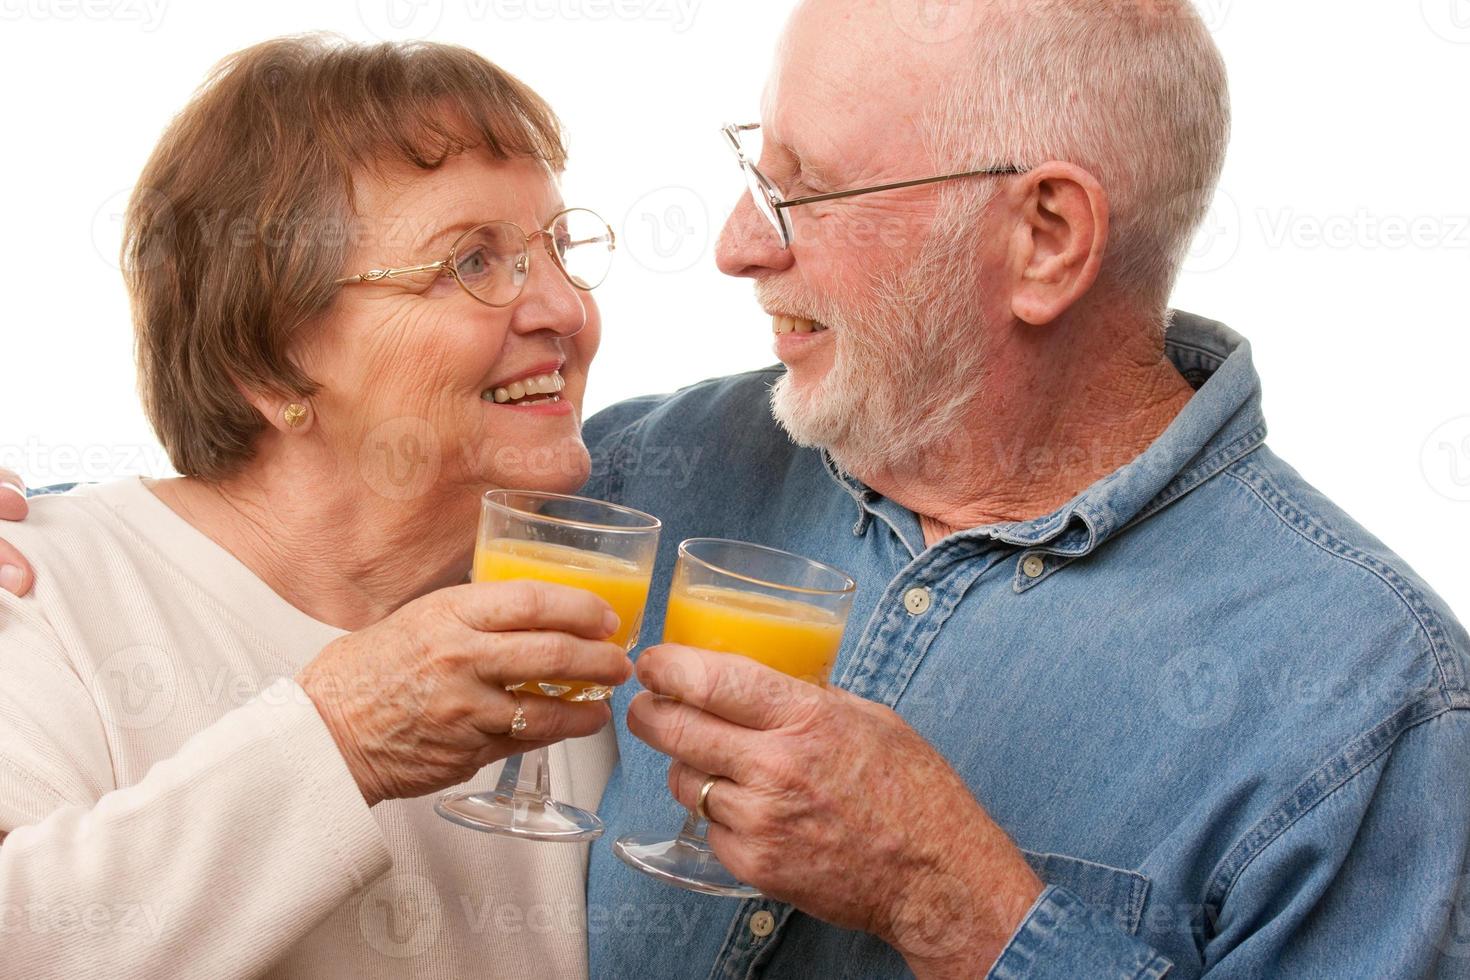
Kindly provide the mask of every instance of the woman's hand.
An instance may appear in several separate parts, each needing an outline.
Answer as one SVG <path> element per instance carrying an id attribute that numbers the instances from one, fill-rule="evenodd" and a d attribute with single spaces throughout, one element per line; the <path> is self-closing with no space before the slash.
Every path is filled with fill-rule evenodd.
<path id="1" fill-rule="evenodd" d="M 30 591 L 34 577 L 28 562 L 7 542 L 0 538 L 0 588 L 22 597 Z M 0 468 L 0 521 L 22 521 L 29 515 L 24 486 L 18 475 Z"/>
<path id="2" fill-rule="evenodd" d="M 532 695 L 511 695 L 506 686 L 544 678 L 570 678 L 614 686 L 629 679 L 633 667 L 622 648 L 607 641 L 619 624 L 610 606 L 590 592 L 532 581 L 472 584 L 445 589 L 413 601 L 379 623 L 333 642 L 296 677 L 323 717 L 369 805 L 388 799 L 417 797 L 464 782 L 485 765 L 520 752 L 599 731 L 612 717 L 606 703 L 574 703 Z M 518 701 L 524 709 L 526 724 L 520 739 L 508 735 Z"/>

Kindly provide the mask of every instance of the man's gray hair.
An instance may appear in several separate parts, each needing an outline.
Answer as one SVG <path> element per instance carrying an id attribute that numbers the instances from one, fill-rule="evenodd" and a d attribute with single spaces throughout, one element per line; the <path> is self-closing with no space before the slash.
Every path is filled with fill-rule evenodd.
<path id="1" fill-rule="evenodd" d="M 1005 164 L 1035 165 L 1053 160 L 1070 162 L 1089 170 L 1105 187 L 1111 203 L 1112 229 L 1102 280 L 1134 299 L 1151 315 L 1162 315 L 1195 232 L 1209 210 L 1222 169 L 1230 130 L 1228 83 L 1223 58 L 1200 15 L 1187 0 L 993 0 L 981 22 L 970 69 L 957 75 L 947 98 L 925 115 L 922 134 L 937 166 L 966 169 Z M 947 187 L 947 202 L 962 210 L 989 201 L 995 182 L 982 179 L 980 189 Z"/>

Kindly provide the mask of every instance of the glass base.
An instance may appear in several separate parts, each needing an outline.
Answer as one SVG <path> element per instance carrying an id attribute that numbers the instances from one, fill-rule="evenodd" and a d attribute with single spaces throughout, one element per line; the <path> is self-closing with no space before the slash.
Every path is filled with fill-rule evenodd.
<path id="1" fill-rule="evenodd" d="M 742 898 L 758 898 L 764 896 L 759 890 L 736 879 L 719 861 L 707 843 L 686 835 L 670 840 L 655 834 L 634 834 L 621 837 L 613 845 L 614 853 L 633 868 L 672 885 L 709 895 Z"/>
<path id="2" fill-rule="evenodd" d="M 601 837 L 605 828 L 599 817 L 575 806 L 526 794 L 503 795 L 496 791 L 446 793 L 436 801 L 435 810 L 439 815 L 456 824 L 474 830 L 535 841 L 564 842 L 590 841 Z"/>

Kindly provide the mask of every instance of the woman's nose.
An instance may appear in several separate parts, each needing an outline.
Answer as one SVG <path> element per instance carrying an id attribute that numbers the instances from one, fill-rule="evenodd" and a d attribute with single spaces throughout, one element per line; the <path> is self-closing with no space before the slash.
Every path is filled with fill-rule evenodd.
<path id="1" fill-rule="evenodd" d="M 532 242 L 527 253 L 530 261 L 529 277 L 522 294 L 515 306 L 511 328 L 522 333 L 549 331 L 563 337 L 573 337 L 586 326 L 587 312 L 578 291 L 564 274 L 549 250 L 539 242 Z"/>

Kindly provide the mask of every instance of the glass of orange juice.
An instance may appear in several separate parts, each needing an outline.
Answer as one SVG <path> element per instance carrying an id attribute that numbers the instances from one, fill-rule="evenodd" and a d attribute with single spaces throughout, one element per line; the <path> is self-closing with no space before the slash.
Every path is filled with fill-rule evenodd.
<path id="1" fill-rule="evenodd" d="M 681 543 L 665 618 L 663 642 L 741 655 L 821 687 L 830 683 L 857 585 L 851 577 L 832 566 L 776 549 L 742 542 L 705 538 Z M 633 868 L 676 886 L 707 894 L 748 898 L 761 896 L 759 890 L 736 879 L 720 862 L 706 840 L 707 823 L 691 812 L 675 839 L 652 833 L 626 835 L 615 841 L 614 852 Z"/>
<path id="2" fill-rule="evenodd" d="M 609 603 L 622 622 L 610 641 L 631 650 L 637 641 L 657 550 L 661 522 L 647 514 L 601 501 L 564 495 L 529 491 L 492 490 L 484 495 L 472 577 L 475 582 L 497 582 L 527 579 L 575 587 L 595 593 Z M 497 786 L 491 791 L 451 791 L 439 796 L 435 809 L 445 819 L 472 829 L 526 839 L 569 842 L 595 839 L 603 833 L 603 824 L 596 814 L 551 798 L 546 747 L 506 759 Z M 607 700 L 612 689 L 572 679 L 540 678 L 508 687 L 512 692 L 577 701 Z"/>

